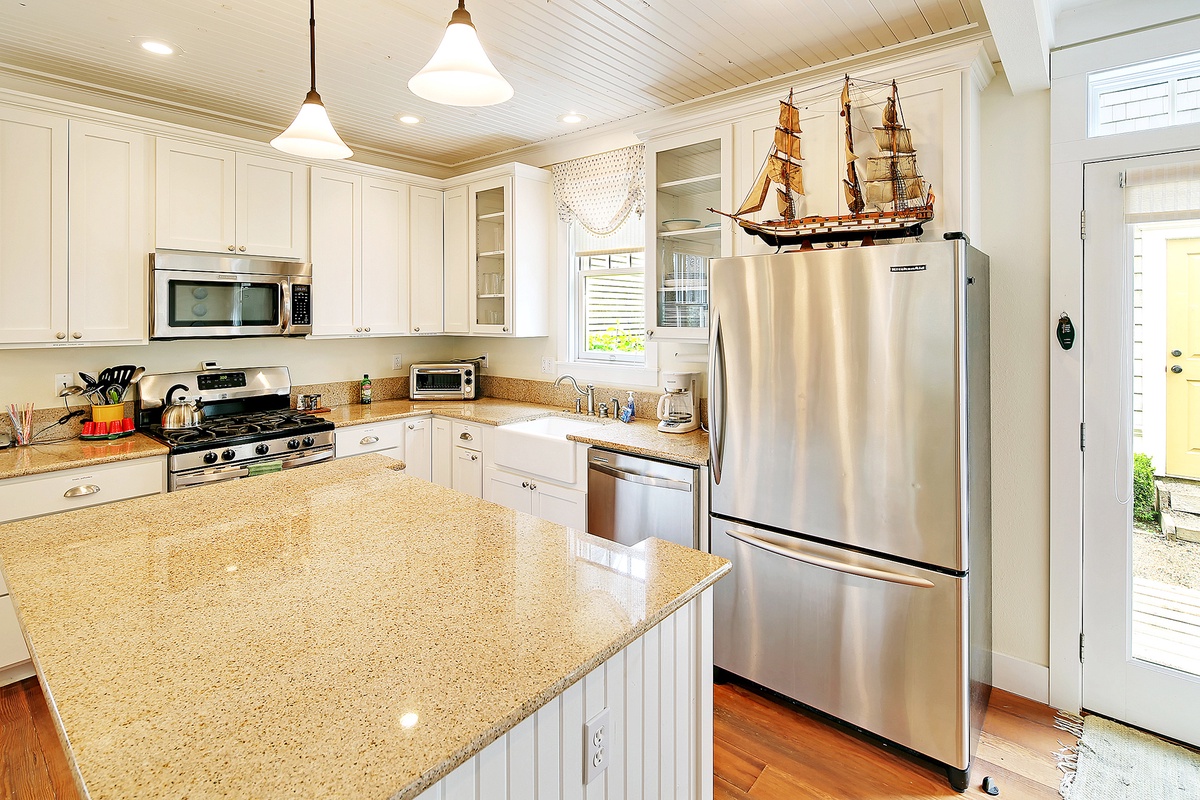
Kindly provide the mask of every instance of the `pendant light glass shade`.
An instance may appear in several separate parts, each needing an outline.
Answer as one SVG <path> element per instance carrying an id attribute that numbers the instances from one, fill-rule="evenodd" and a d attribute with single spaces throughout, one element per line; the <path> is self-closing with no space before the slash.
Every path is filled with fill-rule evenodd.
<path id="1" fill-rule="evenodd" d="M 465 9 L 464 0 L 460 0 L 458 9 L 454 11 L 441 44 L 425 67 L 408 81 L 408 86 L 415 95 L 431 101 L 452 106 L 481 106 L 497 104 L 510 99 L 514 93 L 512 86 L 504 79 L 491 63 L 480 42 L 469 14 Z"/>
<path id="2" fill-rule="evenodd" d="M 315 43 L 315 0 L 310 0 L 310 89 L 296 118 L 287 129 L 271 141 L 271 145 L 282 152 L 302 157 L 317 159 L 346 159 L 353 153 L 340 138 L 333 127 L 316 88 Z"/>

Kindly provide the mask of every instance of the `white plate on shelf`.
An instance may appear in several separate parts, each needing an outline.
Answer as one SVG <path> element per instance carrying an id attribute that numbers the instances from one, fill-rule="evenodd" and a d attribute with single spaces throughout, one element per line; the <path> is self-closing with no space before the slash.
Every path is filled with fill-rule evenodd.
<path id="1" fill-rule="evenodd" d="M 694 279 L 663 279 L 663 285 L 667 288 L 685 288 L 694 289 L 707 287 L 707 281 L 701 277 Z"/>
<path id="2" fill-rule="evenodd" d="M 678 219 L 671 219 L 663 221 L 662 226 L 664 230 L 671 232 L 676 231 L 689 230 L 701 227 L 701 221 L 697 219 L 687 219 L 682 218 Z"/>

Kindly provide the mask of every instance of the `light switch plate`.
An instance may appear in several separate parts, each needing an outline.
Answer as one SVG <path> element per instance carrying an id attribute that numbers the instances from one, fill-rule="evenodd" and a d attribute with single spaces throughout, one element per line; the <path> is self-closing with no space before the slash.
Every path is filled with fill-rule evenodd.
<path id="1" fill-rule="evenodd" d="M 584 732 L 585 738 L 584 783 L 589 784 L 607 768 L 613 751 L 612 733 L 610 723 L 610 714 L 609 709 L 605 708 L 590 720 L 586 722 Z"/>
<path id="2" fill-rule="evenodd" d="M 72 385 L 70 374 L 55 374 L 55 386 L 54 393 L 57 398 L 62 390 L 68 386 Z"/>

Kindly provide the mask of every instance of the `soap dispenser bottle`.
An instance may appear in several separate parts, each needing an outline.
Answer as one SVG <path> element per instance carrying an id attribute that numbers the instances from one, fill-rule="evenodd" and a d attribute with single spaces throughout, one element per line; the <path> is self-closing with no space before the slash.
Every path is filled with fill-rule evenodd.
<path id="1" fill-rule="evenodd" d="M 634 391 L 627 391 L 627 399 L 626 403 L 620 412 L 619 418 L 621 422 L 626 423 L 632 422 L 635 413 L 634 400 Z"/>

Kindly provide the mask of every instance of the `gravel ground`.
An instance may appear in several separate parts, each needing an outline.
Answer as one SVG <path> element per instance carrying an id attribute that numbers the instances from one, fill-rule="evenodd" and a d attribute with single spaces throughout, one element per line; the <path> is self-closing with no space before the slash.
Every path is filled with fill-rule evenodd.
<path id="1" fill-rule="evenodd" d="M 1133 560 L 1135 577 L 1145 578 L 1192 589 L 1200 590 L 1200 543 L 1177 540 L 1170 542 L 1161 531 L 1143 526 L 1135 523 L 1133 542 Z"/>

